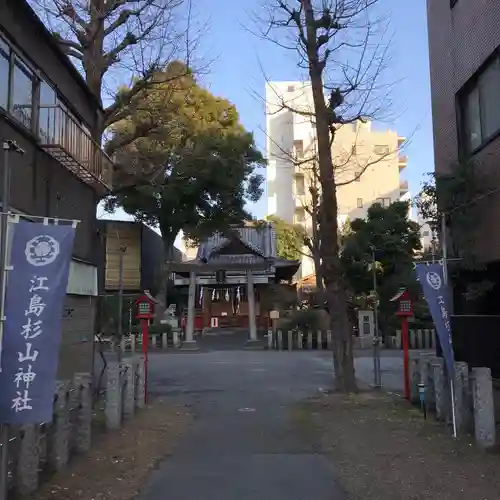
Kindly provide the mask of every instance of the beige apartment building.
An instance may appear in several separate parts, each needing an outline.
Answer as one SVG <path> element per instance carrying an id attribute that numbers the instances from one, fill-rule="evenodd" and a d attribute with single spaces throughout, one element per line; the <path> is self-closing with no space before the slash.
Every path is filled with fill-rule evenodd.
<path id="1" fill-rule="evenodd" d="M 315 156 L 316 144 L 315 126 L 310 118 L 292 110 L 309 111 L 313 109 L 309 82 L 269 82 L 266 87 L 266 127 L 268 164 L 267 179 L 268 213 L 273 214 L 291 223 L 303 224 L 308 230 L 312 230 L 311 221 L 307 208 L 311 203 L 309 188 L 313 178 L 311 168 Z M 409 199 L 408 184 L 401 179 L 401 171 L 406 167 L 407 158 L 401 154 L 404 138 L 391 130 L 378 130 L 371 121 L 343 125 L 339 128 L 332 149 L 335 168 L 335 177 L 338 185 L 337 194 L 339 209 L 339 223 L 344 224 L 346 220 L 365 217 L 368 209 L 374 202 L 386 206 L 397 200 Z M 306 256 L 302 261 L 301 276 L 306 276 L 314 272 L 313 260 Z"/>

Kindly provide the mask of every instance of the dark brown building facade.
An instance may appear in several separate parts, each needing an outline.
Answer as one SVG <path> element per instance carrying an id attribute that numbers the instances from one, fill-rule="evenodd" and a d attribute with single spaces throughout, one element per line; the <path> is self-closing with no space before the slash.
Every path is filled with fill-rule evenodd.
<path id="1" fill-rule="evenodd" d="M 485 264 L 500 261 L 500 232 L 499 228 L 500 214 L 500 0 L 427 0 L 434 143 L 436 173 L 447 173 L 460 158 L 471 160 L 484 180 L 490 194 L 477 202 L 480 213 L 474 251 L 479 260 Z"/>
<path id="2" fill-rule="evenodd" d="M 10 209 L 25 215 L 78 220 L 64 314 L 60 370 L 59 377 L 70 377 L 74 371 L 88 371 L 92 369 L 94 323 L 97 289 L 97 275 L 98 259 L 97 247 L 96 206 L 100 198 L 110 187 L 112 163 L 91 136 L 97 127 L 100 111 L 98 103 L 75 68 L 25 0 L 2 0 L 0 4 L 0 141 L 16 141 L 25 154 L 10 153 L 11 177 Z M 0 170 L 4 159 L 0 158 Z"/>

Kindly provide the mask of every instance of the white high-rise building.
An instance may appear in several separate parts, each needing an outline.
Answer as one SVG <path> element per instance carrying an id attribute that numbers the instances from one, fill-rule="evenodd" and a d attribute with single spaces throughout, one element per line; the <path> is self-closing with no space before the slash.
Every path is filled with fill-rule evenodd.
<path id="1" fill-rule="evenodd" d="M 267 179 L 268 213 L 274 214 L 288 222 L 303 224 L 307 229 L 311 229 L 311 221 L 306 208 L 310 204 L 311 166 L 316 150 L 316 132 L 313 115 L 314 109 L 310 82 L 287 81 L 283 82 L 269 82 L 266 86 L 266 125 L 268 168 Z M 408 195 L 408 183 L 400 180 L 400 171 L 406 167 L 407 159 L 399 154 L 404 139 L 392 130 L 379 131 L 372 128 L 372 122 L 359 122 L 338 127 L 332 149 L 337 187 L 338 215 L 341 226 L 345 221 L 366 216 L 367 210 L 375 202 L 387 205 Z M 312 259 L 305 257 L 302 262 L 301 275 L 306 276 L 315 272 Z"/>

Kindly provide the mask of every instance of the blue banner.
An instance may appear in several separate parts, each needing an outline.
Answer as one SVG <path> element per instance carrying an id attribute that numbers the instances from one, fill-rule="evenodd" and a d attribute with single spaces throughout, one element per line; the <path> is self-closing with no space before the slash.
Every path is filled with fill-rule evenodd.
<path id="1" fill-rule="evenodd" d="M 58 363 L 62 323 L 62 316 L 74 238 L 75 228 L 69 225 L 44 225 L 21 220 L 11 226 L 14 230 L 10 263 L 12 270 L 8 271 L 5 305 L 5 320 L 1 356 L 0 389 L 0 423 L 16 424 L 39 423 L 53 421 L 53 402 Z"/>
<path id="2" fill-rule="evenodd" d="M 416 265 L 416 273 L 421 285 L 433 319 L 447 369 L 449 374 L 454 373 L 454 356 L 452 344 L 450 311 L 451 299 L 451 292 L 449 287 L 445 282 L 443 275 L 443 267 L 442 263 L 436 263 L 430 264 L 422 263 Z"/>

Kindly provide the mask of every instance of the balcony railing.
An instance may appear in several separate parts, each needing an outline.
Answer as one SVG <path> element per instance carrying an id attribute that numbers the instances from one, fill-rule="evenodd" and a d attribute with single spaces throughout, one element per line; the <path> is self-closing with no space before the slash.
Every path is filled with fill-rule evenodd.
<path id="1" fill-rule="evenodd" d="M 74 118 L 63 108 L 59 105 L 52 106 L 41 106 L 39 116 L 39 134 L 42 148 L 76 175 L 84 182 L 94 187 L 101 195 L 111 190 L 113 167 L 112 161 L 100 147 Z"/>
<path id="2" fill-rule="evenodd" d="M 408 160 L 407 156 L 399 156 L 398 162 L 399 168 L 400 171 L 406 168 Z"/>

